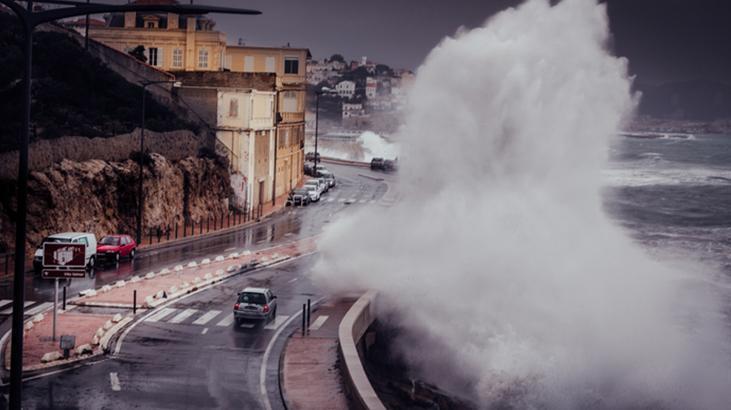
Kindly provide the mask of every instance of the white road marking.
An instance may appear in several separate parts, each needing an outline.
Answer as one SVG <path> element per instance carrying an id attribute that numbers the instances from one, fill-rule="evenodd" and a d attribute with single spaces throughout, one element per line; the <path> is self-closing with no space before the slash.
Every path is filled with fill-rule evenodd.
<path id="1" fill-rule="evenodd" d="M 334 202 L 335 200 L 335 198 L 330 198 L 326 201 L 329 202 Z"/>
<path id="2" fill-rule="evenodd" d="M 272 410 L 266 387 L 266 373 L 267 365 L 273 346 L 284 329 L 296 318 L 301 315 L 301 311 L 299 310 L 291 316 L 285 323 L 276 330 L 265 350 L 260 367 L 259 381 L 260 387 L 260 394 L 263 400 L 264 406 L 266 410 Z M 324 299 L 320 299 L 314 302 L 316 306 L 320 302 Z"/>
<path id="3" fill-rule="evenodd" d="M 110 372 L 110 377 L 111 389 L 114 391 L 121 391 L 120 380 L 119 382 L 118 374 L 115 372 Z"/>
<path id="4" fill-rule="evenodd" d="M 364 199 L 363 199 L 359 201 L 359 203 L 364 204 L 368 201 Z"/>
<path id="5" fill-rule="evenodd" d="M 289 317 L 288 315 L 278 315 L 273 323 L 270 323 L 265 326 L 264 329 L 274 330 L 276 329 L 284 323 Z"/>
<path id="6" fill-rule="evenodd" d="M 208 328 L 204 328 L 201 332 L 201 334 L 206 334 L 208 332 Z"/>
<path id="7" fill-rule="evenodd" d="M 236 250 L 236 248 L 234 247 L 230 247 L 232 248 L 228 248 L 224 250 L 224 254 L 225 253 Z"/>
<path id="8" fill-rule="evenodd" d="M 294 278 L 290 280 L 289 279 L 288 283 L 292 283 L 298 280 L 298 278 Z"/>
<path id="9" fill-rule="evenodd" d="M 326 315 L 320 315 L 310 326 L 310 330 L 318 330 L 325 322 L 328 318 L 330 316 Z"/>
<path id="10" fill-rule="evenodd" d="M 12 306 L 0 312 L 0 314 L 7 315 L 12 314 L 13 309 Z M 24 308 L 26 308 L 31 305 L 35 303 L 35 301 L 25 301 L 24 304 Z"/>
<path id="11" fill-rule="evenodd" d="M 8 305 L 12 303 L 12 300 L 4 299 L 2 300 L 0 300 L 0 309 L 5 308 L 7 304 Z"/>
<path id="12" fill-rule="evenodd" d="M 177 309 L 171 308 L 163 308 L 158 312 L 150 316 L 145 319 L 145 322 L 156 322 L 169 315 L 177 311 Z"/>
<path id="13" fill-rule="evenodd" d="M 255 326 L 255 324 L 251 323 L 244 323 L 240 325 L 240 327 L 249 328 L 254 328 Z"/>
<path id="14" fill-rule="evenodd" d="M 31 315 L 31 316 L 41 312 L 53 306 L 53 302 L 45 302 L 28 310 L 24 312 L 27 315 Z M 63 306 L 59 306 L 59 311 L 60 309 Z"/>
<path id="15" fill-rule="evenodd" d="M 345 198 L 341 198 L 337 201 L 341 203 L 342 203 L 346 201 L 346 200 Z"/>
<path id="16" fill-rule="evenodd" d="M 226 317 L 216 324 L 216 326 L 228 326 L 232 324 L 234 319 L 233 313 L 230 314 L 226 316 Z"/>
<path id="17" fill-rule="evenodd" d="M 195 309 L 186 309 L 168 321 L 168 323 L 174 323 L 172 324 L 180 323 L 197 312 L 199 311 Z"/>
<path id="18" fill-rule="evenodd" d="M 200 317 L 193 322 L 194 325 L 204 325 L 217 316 L 221 313 L 221 311 L 215 310 L 211 310 Z"/>

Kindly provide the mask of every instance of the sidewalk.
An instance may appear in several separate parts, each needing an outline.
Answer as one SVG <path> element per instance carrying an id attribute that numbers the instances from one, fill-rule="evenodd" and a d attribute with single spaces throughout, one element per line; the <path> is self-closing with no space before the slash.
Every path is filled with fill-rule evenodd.
<path id="1" fill-rule="evenodd" d="M 23 365 L 24 371 L 38 370 L 68 364 L 102 354 L 109 349 L 109 343 L 124 327 L 135 319 L 133 312 L 133 298 L 136 292 L 137 316 L 169 301 L 242 272 L 246 267 L 262 267 L 315 251 L 315 237 L 301 240 L 260 250 L 256 252 L 246 250 L 190 262 L 185 265 L 174 266 L 141 276 L 134 276 L 127 281 L 120 280 L 113 285 L 106 285 L 98 289 L 88 289 L 81 292 L 79 296 L 68 301 L 66 312 L 58 310 L 57 335 L 73 335 L 76 339 L 75 348 L 67 359 L 63 359 L 58 340 L 51 340 L 53 313 L 49 310 L 26 321 L 24 326 Z M 10 342 L 4 346 L 5 368 L 9 368 Z"/>
<path id="2" fill-rule="evenodd" d="M 312 314 L 311 323 L 311 329 L 308 335 L 303 336 L 300 329 L 290 337 L 285 349 L 282 368 L 282 390 L 288 408 L 301 410 L 310 409 L 346 410 L 350 408 L 345 390 L 339 365 L 338 344 L 338 330 L 340 322 L 356 299 L 331 300 L 322 305 Z M 315 329 L 316 323 L 326 316 L 325 320 L 321 327 Z"/>

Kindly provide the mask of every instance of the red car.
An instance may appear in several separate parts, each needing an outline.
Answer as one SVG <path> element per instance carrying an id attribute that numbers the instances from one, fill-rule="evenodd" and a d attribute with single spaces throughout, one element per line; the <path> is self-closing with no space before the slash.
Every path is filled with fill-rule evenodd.
<path id="1" fill-rule="evenodd" d="M 122 258 L 126 258 L 133 259 L 135 255 L 137 244 L 129 235 L 106 235 L 97 243 L 97 258 L 99 261 L 112 262 L 117 262 Z"/>

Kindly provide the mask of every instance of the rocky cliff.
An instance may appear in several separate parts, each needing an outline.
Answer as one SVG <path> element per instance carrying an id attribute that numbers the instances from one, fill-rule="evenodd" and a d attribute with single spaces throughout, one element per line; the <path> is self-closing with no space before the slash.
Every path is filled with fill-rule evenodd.
<path id="1" fill-rule="evenodd" d="M 135 233 L 136 219 L 138 172 L 137 162 L 130 160 L 119 162 L 92 160 L 81 162 L 64 160 L 43 171 L 32 172 L 29 182 L 27 248 L 28 253 L 46 236 L 53 233 L 68 231 L 94 232 L 98 237 L 111 233 Z M 154 152 L 145 158 L 143 185 L 144 195 L 144 230 L 171 226 L 185 218 L 198 222 L 216 213 L 220 215 L 228 211 L 228 200 L 231 195 L 229 176 L 225 163 L 217 158 L 188 157 L 177 161 L 171 161 Z M 0 249 L 12 249 L 14 242 L 15 208 L 15 181 L 2 181 L 0 200 Z"/>

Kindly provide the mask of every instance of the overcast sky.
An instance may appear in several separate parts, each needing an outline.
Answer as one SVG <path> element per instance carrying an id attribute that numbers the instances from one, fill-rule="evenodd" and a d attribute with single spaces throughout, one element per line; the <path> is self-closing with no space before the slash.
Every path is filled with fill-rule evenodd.
<path id="1" fill-rule="evenodd" d="M 217 27 L 226 33 L 230 44 L 242 38 L 246 44 L 279 46 L 289 43 L 293 46 L 309 48 L 316 60 L 339 52 L 349 59 L 356 59 L 362 56 L 400 68 L 416 69 L 431 49 L 445 36 L 453 34 L 460 26 L 473 27 L 483 24 L 488 17 L 498 11 L 522 3 L 516 0 L 195 0 L 195 4 L 209 4 L 258 9 L 264 13 L 259 16 L 236 16 L 216 15 Z M 615 53 L 630 58 L 631 68 L 641 82 L 656 83 L 676 80 L 709 79 L 731 83 L 731 0 L 608 0 L 610 21 L 613 34 Z"/>

